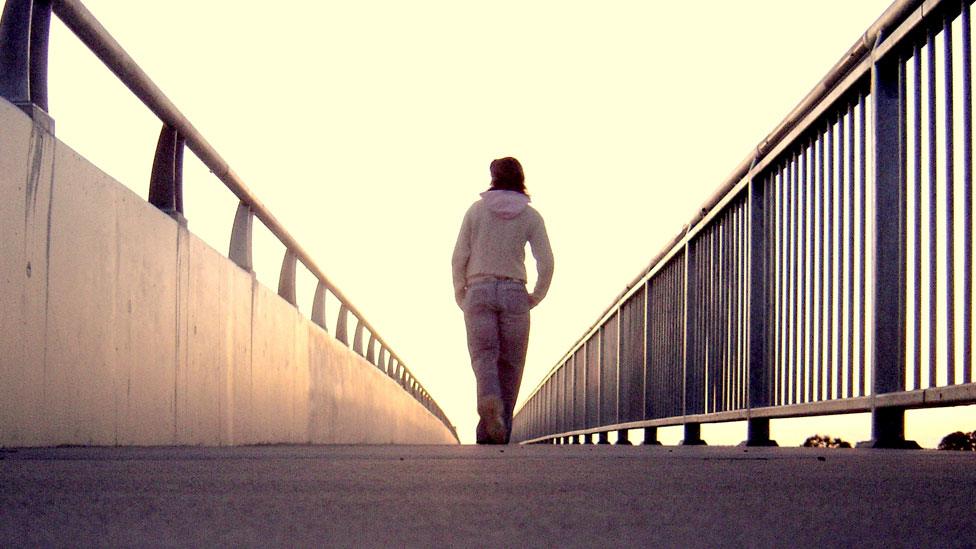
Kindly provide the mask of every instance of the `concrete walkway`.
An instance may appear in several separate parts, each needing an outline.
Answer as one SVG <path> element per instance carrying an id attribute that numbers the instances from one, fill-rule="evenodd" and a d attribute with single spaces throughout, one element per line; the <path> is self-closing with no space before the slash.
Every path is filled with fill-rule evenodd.
<path id="1" fill-rule="evenodd" d="M 513 547 L 529 546 L 778 547 L 963 547 L 976 545 L 976 455 L 925 451 L 562 446 L 501 447 L 275 446 L 234 448 L 77 448 L 0 450 L 0 543 L 4 546 L 44 545 L 289 546 L 441 546 Z"/>

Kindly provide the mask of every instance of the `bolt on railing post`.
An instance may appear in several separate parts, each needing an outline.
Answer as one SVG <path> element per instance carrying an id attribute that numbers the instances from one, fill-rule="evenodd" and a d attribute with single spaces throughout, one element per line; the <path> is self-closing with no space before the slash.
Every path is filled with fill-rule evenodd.
<path id="1" fill-rule="evenodd" d="M 47 65 L 51 7 L 51 0 L 7 0 L 0 18 L 0 95 L 25 112 L 50 133 L 54 132 L 54 121 L 48 114 Z"/>
<path id="2" fill-rule="evenodd" d="M 252 246 L 253 226 L 253 212 L 246 203 L 240 202 L 236 212 L 230 240 L 228 256 L 231 260 L 241 268 L 248 272 L 253 272 Z"/>
<path id="3" fill-rule="evenodd" d="M 297 305 L 296 292 L 296 276 L 297 258 L 291 250 L 286 250 L 283 257 L 279 278 L 278 295 L 294 306 Z"/>
<path id="4" fill-rule="evenodd" d="M 749 182 L 748 189 L 749 211 L 749 286 L 748 297 L 749 301 L 748 320 L 748 389 L 749 409 L 770 406 L 769 371 L 768 358 L 767 321 L 770 291 L 768 281 L 772 278 L 770 270 L 771 266 L 767 264 L 767 244 L 769 237 L 769 229 L 766 225 L 765 186 L 763 178 L 754 178 Z M 742 445 L 753 447 L 777 446 L 776 442 L 770 439 L 769 418 L 758 418 L 750 416 L 747 422 L 747 438 Z"/>
<path id="5" fill-rule="evenodd" d="M 328 330 L 325 316 L 326 288 L 324 284 L 318 280 L 314 295 L 311 316 L 311 320 L 317 325 L 327 332 Z"/>
<path id="6" fill-rule="evenodd" d="M 907 122 L 902 104 L 906 100 L 902 82 L 906 76 L 899 52 L 894 52 L 881 59 L 876 59 L 872 68 L 871 94 L 873 98 L 874 230 L 872 235 L 873 263 L 873 333 L 869 334 L 872 356 L 873 395 L 903 391 L 905 387 L 906 289 L 905 263 L 906 259 L 907 203 L 907 144 L 903 129 Z M 918 444 L 904 439 L 904 408 L 880 408 L 875 406 L 872 411 L 872 440 L 857 444 L 861 447 L 888 448 L 919 448 Z"/>

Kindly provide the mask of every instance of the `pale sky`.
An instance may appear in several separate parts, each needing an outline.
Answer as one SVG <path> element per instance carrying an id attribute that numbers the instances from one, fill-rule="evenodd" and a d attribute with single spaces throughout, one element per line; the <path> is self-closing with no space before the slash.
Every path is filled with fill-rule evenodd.
<path id="1" fill-rule="evenodd" d="M 522 389 L 523 398 L 751 150 L 806 94 L 888 6 L 888 0 L 650 2 L 502 1 L 488 2 L 426 1 L 294 2 L 283 8 L 257 1 L 183 0 L 150 3 L 118 0 L 86 0 L 88 8 L 178 106 L 393 347 L 458 427 L 462 442 L 473 442 L 475 394 L 461 315 L 451 291 L 450 257 L 463 212 L 487 186 L 490 160 L 511 154 L 522 161 L 533 202 L 546 221 L 557 262 L 549 297 L 533 311 L 529 353 Z M 56 20 L 51 37 L 50 106 L 59 138 L 144 198 L 160 123 Z M 225 254 L 237 200 L 188 152 L 184 199 L 190 230 Z M 257 278 L 275 289 L 283 248 L 262 228 L 254 238 Z M 309 313 L 313 281 L 300 274 L 300 309 Z"/>

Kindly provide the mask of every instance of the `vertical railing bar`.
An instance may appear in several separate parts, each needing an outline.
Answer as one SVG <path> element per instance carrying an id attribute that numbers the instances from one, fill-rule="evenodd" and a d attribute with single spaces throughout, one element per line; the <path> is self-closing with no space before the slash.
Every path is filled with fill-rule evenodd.
<path id="1" fill-rule="evenodd" d="M 726 374 L 728 379 L 724 385 L 725 390 L 723 411 L 736 408 L 738 388 L 738 293 L 740 285 L 737 260 L 738 256 L 739 205 L 734 202 L 730 207 L 731 229 L 727 240 L 729 245 L 727 264 L 731 282 L 728 286 L 729 300 L 727 348 L 727 355 L 724 362 Z"/>
<path id="2" fill-rule="evenodd" d="M 715 410 L 718 388 L 719 376 L 718 372 L 720 345 L 719 341 L 720 323 L 719 307 L 721 307 L 719 287 L 719 280 L 721 265 L 719 253 L 721 244 L 720 237 L 721 232 L 717 218 L 709 233 L 709 253 L 706 268 L 709 274 L 708 299 L 704 304 L 708 320 L 707 329 L 707 336 L 709 343 L 709 355 L 706 360 L 707 364 L 705 386 L 706 400 L 704 410 L 707 413 Z"/>
<path id="3" fill-rule="evenodd" d="M 837 275 L 837 398 L 844 398 L 846 394 L 845 387 L 849 385 L 849 381 L 845 376 L 845 353 L 847 338 L 845 328 L 845 300 L 847 288 L 845 284 L 845 278 L 846 204 L 846 188 L 848 135 L 846 129 L 848 111 L 845 103 L 844 109 L 839 116 L 837 124 L 837 149 L 838 175 L 836 183 L 837 203 Z"/>
<path id="4" fill-rule="evenodd" d="M 663 296 L 667 301 L 671 317 L 663 318 L 660 322 L 661 327 L 666 331 L 663 335 L 661 351 L 657 353 L 657 359 L 662 366 L 661 376 L 655 377 L 672 390 L 671 393 L 677 394 L 682 382 L 680 378 L 684 331 L 676 323 L 678 315 L 684 315 L 684 305 L 679 303 L 680 294 L 678 292 L 683 290 L 678 286 L 679 280 L 670 266 L 667 270 L 668 279 L 666 285 L 662 287 Z M 676 396 L 667 400 L 667 406 L 656 407 L 652 401 L 651 405 L 655 413 L 654 418 L 663 417 L 664 413 L 675 415 L 680 412 L 678 402 L 680 398 Z M 660 385 L 655 393 L 663 401 L 664 387 Z M 680 265 L 685 265 L 685 257 L 680 257 Z M 679 264 L 675 262 L 671 265 L 675 267 Z M 662 345 L 667 345 L 666 350 Z"/>
<path id="5" fill-rule="evenodd" d="M 815 306 L 816 272 L 814 263 L 816 259 L 815 235 L 816 209 L 817 142 L 819 137 L 814 137 L 808 153 L 808 162 L 807 178 L 804 184 L 804 201 L 800 205 L 803 211 L 804 238 L 803 255 L 804 269 L 803 304 L 803 323 L 805 331 L 803 336 L 801 349 L 804 383 L 802 387 L 804 403 L 814 400 L 816 366 L 814 360 L 815 344 Z"/>
<path id="6" fill-rule="evenodd" d="M 855 263 L 855 218 L 854 214 L 856 209 L 855 158 L 855 152 L 857 141 L 855 130 L 856 102 L 852 102 L 848 107 L 848 116 L 847 120 L 849 145 L 848 156 L 848 181 L 847 185 L 849 200 L 849 204 L 847 212 L 847 237 L 848 241 L 847 264 L 848 305 L 847 312 L 848 325 L 847 330 L 848 344 L 847 348 L 848 378 L 848 385 L 847 398 L 853 398 L 855 381 L 855 364 L 854 347 L 857 340 L 854 320 L 855 300 L 856 288 L 854 283 Z"/>
<path id="7" fill-rule="evenodd" d="M 922 114 L 921 47 L 917 41 L 913 47 L 912 61 L 914 86 L 913 90 L 913 171 L 912 169 L 914 183 L 913 194 L 914 199 L 913 222 L 913 255 L 912 278 L 914 290 L 913 307 L 913 371 L 915 382 L 915 388 L 923 388 L 921 379 L 922 365 L 922 283 L 921 279 L 922 267 Z"/>
<path id="8" fill-rule="evenodd" d="M 701 295 L 698 301 L 699 317 L 698 324 L 702 327 L 700 345 L 704 348 L 700 367 L 696 364 L 694 369 L 700 383 L 695 392 L 696 400 L 701 397 L 702 409 L 695 408 L 694 413 L 703 413 L 707 411 L 707 391 L 709 359 L 711 355 L 710 324 L 709 308 L 711 272 L 710 266 L 711 254 L 711 231 L 703 231 L 699 244 L 702 249 L 699 255 L 700 262 L 696 275 L 699 281 L 697 285 L 701 290 Z"/>
<path id="9" fill-rule="evenodd" d="M 748 376 L 750 346 L 749 321 L 749 305 L 751 298 L 751 289 L 749 285 L 750 259 L 749 252 L 752 223 L 750 219 L 751 213 L 751 206 L 742 205 L 740 216 L 739 265 L 739 280 L 740 284 L 739 301 L 740 308 L 739 321 L 739 334 L 738 345 L 740 377 L 739 390 L 739 401 L 736 408 L 743 409 L 748 408 L 748 389 L 749 385 Z M 768 405 L 771 401 L 768 395 L 770 378 L 767 358 L 762 365 L 765 382 L 765 401 Z M 762 335 L 767 350 L 764 356 L 768 357 L 769 337 L 769 329 L 765 328 Z M 764 246 L 763 251 L 768 250 L 771 241 L 764 233 L 763 238 Z M 768 214 L 768 210 L 764 206 L 763 213 L 763 229 L 768 226 L 765 218 Z M 764 327 L 773 321 L 772 315 L 764 315 Z M 767 282 L 765 294 L 765 303 L 769 303 L 770 287 Z M 765 202 L 765 193 L 760 198 Z M 770 280 L 767 269 L 766 279 Z"/>
<path id="10" fill-rule="evenodd" d="M 716 353 L 714 373 L 715 377 L 714 389 L 715 393 L 715 411 L 720 411 L 720 407 L 724 398 L 724 370 L 726 358 L 728 297 L 727 288 L 731 282 L 727 268 L 727 259 L 728 255 L 727 242 L 730 221 L 727 208 L 726 213 L 722 216 L 721 227 L 716 233 L 715 254 L 716 264 L 716 274 L 714 278 L 715 292 L 719 306 L 715 312 L 715 332 Z"/>
<path id="11" fill-rule="evenodd" d="M 673 321 L 666 319 L 662 323 L 669 325 L 670 333 L 669 352 L 660 354 L 660 359 L 668 364 L 668 374 L 666 378 L 670 387 L 674 389 L 676 394 L 679 387 L 683 392 L 684 345 L 687 326 L 679 321 L 679 317 L 686 320 L 685 313 L 687 305 L 686 284 L 687 270 L 687 257 L 685 254 L 681 259 L 680 263 L 676 262 L 673 270 L 669 269 L 669 286 L 664 290 L 669 297 Z M 670 399 L 667 409 L 668 413 L 676 415 L 683 412 L 684 396 Z M 656 417 L 664 417 L 660 413 Z"/>
<path id="12" fill-rule="evenodd" d="M 698 289 L 696 284 L 691 284 L 690 278 L 697 274 L 697 255 L 694 251 L 694 247 L 690 243 L 686 246 L 684 291 L 683 296 L 685 300 L 684 311 L 685 317 L 685 324 L 682 331 L 682 357 L 681 380 L 683 391 L 681 415 L 687 415 L 689 407 L 688 402 L 688 395 L 693 388 L 692 372 L 689 366 L 689 362 L 695 359 L 695 353 L 700 351 L 700 343 L 698 339 L 698 324 L 690 322 L 697 317 Z M 692 255 L 696 257 L 692 260 Z"/>
<path id="13" fill-rule="evenodd" d="M 723 253 L 724 223 L 720 224 L 721 215 L 716 218 L 716 222 L 712 236 L 712 284 L 711 295 L 714 300 L 710 307 L 712 311 L 711 336 L 713 356 L 710 360 L 710 399 L 712 406 L 709 410 L 713 412 L 717 410 L 720 398 L 721 377 L 722 331 L 722 314 L 724 310 L 724 293 L 721 288 L 726 284 L 723 271 L 724 263 L 722 255 Z"/>
<path id="14" fill-rule="evenodd" d="M 784 324 L 784 343 L 786 348 L 784 354 L 784 366 L 789 397 L 788 404 L 795 404 L 799 402 L 799 382 L 798 351 L 800 326 L 799 321 L 799 303 L 798 299 L 800 278 L 799 259 L 800 228 L 798 214 L 799 185 L 801 164 L 804 160 L 802 152 L 798 150 L 791 161 L 785 196 L 786 236 L 785 256 L 786 260 L 785 273 L 786 281 L 786 320 Z"/>
<path id="15" fill-rule="evenodd" d="M 794 209 L 798 225 L 797 240 L 795 257 L 798 275 L 797 286 L 794 297 L 798 330 L 794 329 L 795 335 L 795 369 L 797 374 L 794 378 L 797 395 L 793 403 L 802 403 L 807 401 L 807 363 L 806 356 L 807 316 L 809 300 L 807 295 L 808 287 L 808 273 L 809 269 L 808 250 L 809 246 L 808 227 L 809 209 L 807 205 L 808 189 L 813 165 L 812 158 L 813 146 L 807 146 L 803 152 L 803 166 L 798 166 L 797 179 L 797 198 Z"/>
<path id="16" fill-rule="evenodd" d="M 701 297 L 698 301 L 699 315 L 699 323 L 702 328 L 702 337 L 700 341 L 704 343 L 704 354 L 701 361 L 701 368 L 696 365 L 695 370 L 698 376 L 698 385 L 696 389 L 696 399 L 701 399 L 701 407 L 695 409 L 695 413 L 702 413 L 706 411 L 708 373 L 709 359 L 711 354 L 710 325 L 710 309 L 707 302 L 710 297 L 711 231 L 704 233 L 702 245 L 704 249 L 700 257 L 700 263 L 696 276 L 701 281 L 698 285 L 701 290 Z"/>
<path id="17" fill-rule="evenodd" d="M 734 339 L 733 352 L 736 360 L 732 363 L 735 382 L 733 386 L 734 390 L 732 405 L 734 409 L 744 408 L 744 390 L 746 386 L 745 378 L 743 345 L 746 339 L 743 330 L 746 321 L 745 314 L 745 309 L 748 302 L 745 294 L 747 282 L 744 278 L 745 266 L 743 257 L 745 248 L 743 241 L 743 236 L 745 232 L 745 222 L 744 215 L 746 211 L 745 206 L 748 202 L 742 202 L 737 211 L 737 231 L 734 236 L 734 245 L 736 253 L 733 257 L 733 266 L 736 272 L 736 278 L 737 284 L 734 296 L 736 305 L 733 310 L 735 314 L 734 329 Z"/>
<path id="18" fill-rule="evenodd" d="M 643 290 L 644 294 L 643 308 L 641 312 L 642 324 L 641 344 L 642 346 L 643 358 L 641 366 L 641 390 L 640 415 L 641 419 L 648 419 L 646 412 L 646 402 L 648 391 L 648 373 L 651 361 L 651 352 L 648 347 L 653 340 L 649 338 L 648 331 L 650 327 L 649 313 L 650 309 L 651 289 L 652 279 L 648 279 L 644 284 Z"/>
<path id="19" fill-rule="evenodd" d="M 970 1 L 963 1 L 961 17 L 962 41 L 963 119 L 963 163 L 964 193 L 963 280 L 963 383 L 972 383 L 972 317 L 973 285 L 972 274 L 973 262 L 972 258 L 973 248 L 972 240 L 973 234 L 972 201 L 973 197 L 972 184 L 972 148 L 972 71 L 971 50 Z"/>
<path id="20" fill-rule="evenodd" d="M 675 312 L 670 273 L 674 263 L 672 263 L 651 281 L 648 289 L 651 300 L 648 305 L 648 322 L 652 327 L 648 378 L 652 383 L 644 390 L 649 399 L 645 404 L 645 414 L 648 419 L 657 418 L 661 410 L 667 409 L 669 414 L 673 413 L 674 396 L 677 392 L 675 385 L 674 364 L 668 358 L 676 347 L 677 335 L 670 320 Z M 666 395 L 672 396 L 666 401 L 658 395 Z M 672 390 L 666 392 L 665 387 Z"/>
<path id="21" fill-rule="evenodd" d="M 899 59 L 897 64 L 898 94 L 898 110 L 900 123 L 898 129 L 900 149 L 898 170 L 902 175 L 901 184 L 903 188 L 902 199 L 906 203 L 902 206 L 905 211 L 905 223 L 907 223 L 907 203 L 908 197 L 907 193 L 908 167 L 908 105 L 907 82 L 908 77 L 907 66 L 907 60 Z M 902 239 L 906 248 L 903 252 L 906 264 L 901 267 L 907 270 L 907 250 L 908 242 L 907 237 Z M 904 297 L 906 310 L 899 313 L 907 316 L 907 288 L 904 292 Z M 899 365 L 903 372 L 907 370 L 907 363 Z M 907 330 L 907 317 L 902 327 Z M 907 233 L 907 227 L 902 227 L 903 233 Z M 909 277 L 905 276 L 906 284 Z M 905 334 L 906 341 L 907 345 L 907 334 Z M 906 375 L 902 374 L 903 380 Z"/>
<path id="22" fill-rule="evenodd" d="M 646 288 L 648 298 L 645 309 L 646 364 L 645 370 L 644 399 L 642 403 L 644 419 L 653 419 L 655 416 L 656 390 L 661 384 L 658 378 L 661 368 L 660 362 L 656 359 L 663 347 L 663 342 L 667 337 L 666 328 L 662 326 L 659 331 L 655 321 L 657 317 L 667 318 L 670 313 L 667 303 L 667 297 L 663 300 L 654 298 L 666 282 L 666 275 L 669 268 L 665 267 L 654 278 L 647 281 Z"/>
<path id="23" fill-rule="evenodd" d="M 670 348 L 658 357 L 663 362 L 669 364 L 668 377 L 663 378 L 671 387 L 684 389 L 686 381 L 684 369 L 686 336 L 693 338 L 695 333 L 686 323 L 690 317 L 686 315 L 686 310 L 689 306 L 691 294 L 687 292 L 687 284 L 688 268 L 692 265 L 686 256 L 679 262 L 675 263 L 669 271 L 668 287 L 664 291 L 670 298 L 670 303 L 672 318 L 662 320 L 662 325 L 668 326 L 670 333 Z M 668 414 L 678 415 L 684 413 L 685 402 L 683 396 L 669 399 Z M 685 252 L 691 251 L 689 246 Z"/>
<path id="24" fill-rule="evenodd" d="M 720 358 L 718 364 L 720 371 L 719 396 L 721 411 L 727 410 L 731 376 L 729 371 L 731 328 L 732 297 L 731 293 L 736 282 L 731 266 L 732 252 L 731 238 L 735 230 L 734 205 L 729 205 L 725 226 L 723 230 L 723 244 L 722 267 L 726 277 L 719 280 L 718 288 L 721 293 L 723 306 L 720 317 L 722 332 L 720 339 Z"/>
<path id="25" fill-rule="evenodd" d="M 867 119 L 866 113 L 867 103 L 865 95 L 860 93 L 858 114 L 860 123 L 859 128 L 859 140 L 860 144 L 859 155 L 860 174 L 859 197 L 859 263 L 860 267 L 858 284 L 859 292 L 859 385 L 859 395 L 864 396 L 866 392 L 866 346 L 867 342 L 866 325 L 866 227 L 867 150 L 867 131 L 866 127 Z"/>
<path id="26" fill-rule="evenodd" d="M 779 349 L 780 297 L 780 266 L 779 258 L 780 242 L 777 214 L 778 210 L 778 198 L 781 172 L 780 167 L 773 167 L 768 173 L 766 182 L 763 186 L 765 240 L 767 243 L 765 248 L 766 254 L 767 275 L 772 282 L 768 289 L 769 296 L 764 314 L 768 320 L 766 324 L 766 339 L 768 344 L 767 365 L 769 375 L 770 405 L 782 405 L 779 396 Z M 751 267 L 747 269 L 747 274 L 751 277 Z M 751 234 L 751 225 L 748 233 Z"/>
<path id="27" fill-rule="evenodd" d="M 806 363 L 805 359 L 806 341 L 806 316 L 808 301 L 806 294 L 808 261 L 806 260 L 807 246 L 807 217 L 806 213 L 807 187 L 811 165 L 811 159 L 809 147 L 805 145 L 797 167 L 793 206 L 796 228 L 794 259 L 796 275 L 794 283 L 794 314 L 796 325 L 793 336 L 794 374 L 793 383 L 795 387 L 796 396 L 792 403 L 801 403 L 806 401 Z"/>
<path id="28" fill-rule="evenodd" d="M 675 316 L 676 337 L 680 338 L 681 345 L 675 347 L 674 358 L 675 364 L 681 364 L 681 368 L 675 368 L 675 384 L 685 384 L 684 380 L 678 377 L 679 375 L 683 376 L 684 360 L 685 360 L 684 343 L 688 328 L 687 329 L 688 319 L 682 314 L 688 308 L 689 295 L 686 290 L 689 263 L 683 261 L 675 266 L 675 295 L 677 298 L 677 305 L 680 309 Z M 675 409 L 684 412 L 684 395 L 682 398 L 679 409 L 676 402 Z M 685 253 L 689 250 L 686 248 Z"/>
<path id="29" fill-rule="evenodd" d="M 688 340 L 689 325 L 688 321 L 690 300 L 687 299 L 689 288 L 688 282 L 690 274 L 688 267 L 689 263 L 689 254 L 690 244 L 686 242 L 684 246 L 684 258 L 685 270 L 683 296 L 685 297 L 684 302 L 683 313 L 685 320 L 684 326 L 682 332 L 682 365 L 681 369 L 682 375 L 682 415 L 686 415 L 687 411 L 687 370 Z"/>
<path id="30" fill-rule="evenodd" d="M 736 211 L 736 230 L 733 235 L 733 251 L 732 262 L 736 283 L 733 295 L 733 326 L 732 351 L 734 359 L 731 363 L 733 381 L 732 386 L 732 395 L 730 403 L 730 409 L 738 409 L 743 408 L 742 401 L 742 390 L 746 385 L 743 376 L 743 361 L 742 342 L 745 340 L 741 331 L 744 323 L 743 314 L 745 300 L 743 294 L 745 284 L 743 280 L 743 245 L 742 240 L 744 203 L 740 203 Z"/>
<path id="31" fill-rule="evenodd" d="M 829 126 L 826 145 L 828 157 L 827 168 L 827 177 L 824 183 L 826 202 L 824 206 L 826 212 L 824 232 L 827 258 L 825 279 L 826 291 L 825 301 L 826 307 L 824 312 L 826 317 L 825 350 L 826 372 L 825 398 L 829 400 L 833 399 L 834 366 L 833 359 L 833 329 L 834 319 L 833 286 L 834 252 L 833 244 L 835 228 L 834 221 L 834 205 L 835 171 L 837 160 L 834 148 L 839 141 L 835 138 L 834 121 L 832 117 L 828 122 Z"/>
<path id="32" fill-rule="evenodd" d="M 718 223 L 720 218 L 718 216 L 712 232 L 712 243 L 710 261 L 711 283 L 710 294 L 713 300 L 710 304 L 711 316 L 710 326 L 711 332 L 709 339 L 711 343 L 712 356 L 709 360 L 709 374 L 711 408 L 705 408 L 714 412 L 718 403 L 720 375 L 721 329 L 721 318 L 720 309 L 722 305 L 719 278 L 722 274 L 721 248 L 722 228 Z"/>
<path id="33" fill-rule="evenodd" d="M 824 358 L 823 354 L 824 340 L 824 275 L 823 262 L 825 258 L 824 243 L 824 230 L 825 174 L 825 142 L 828 138 L 829 130 L 825 128 L 818 136 L 817 145 L 816 213 L 815 226 L 812 226 L 816 236 L 816 240 L 812 262 L 815 274 L 814 279 L 816 283 L 815 314 L 816 323 L 815 342 L 815 354 L 811 363 L 812 367 L 816 370 L 816 385 L 814 391 L 813 401 L 823 400 L 824 378 Z"/>
<path id="34" fill-rule="evenodd" d="M 738 239 L 740 206 L 734 202 L 730 207 L 731 229 L 728 240 L 729 244 L 728 266 L 732 283 L 728 286 L 729 298 L 729 303 L 727 347 L 727 356 L 725 360 L 725 367 L 728 380 L 724 385 L 726 392 L 724 400 L 725 404 L 724 410 L 730 410 L 736 408 L 738 393 L 738 357 L 738 330 L 739 322 L 738 293 L 740 286 L 738 267 Z"/>
<path id="35" fill-rule="evenodd" d="M 696 398 L 701 398 L 701 408 L 696 408 L 695 413 L 703 413 L 707 412 L 708 384 L 709 380 L 708 373 L 712 351 L 711 328 L 711 308 L 708 303 L 711 298 L 711 275 L 712 231 L 703 232 L 703 240 L 701 244 L 704 249 L 701 255 L 701 262 L 697 275 L 700 281 L 699 286 L 702 290 L 702 295 L 699 301 L 700 317 L 700 324 L 702 328 L 702 341 L 704 345 L 704 354 L 701 361 L 701 368 L 696 365 L 695 371 L 700 375 Z"/>
<path id="36" fill-rule="evenodd" d="M 779 245 L 777 274 L 780 284 L 778 295 L 777 310 L 779 324 L 776 337 L 778 347 L 776 361 L 778 376 L 778 384 L 779 404 L 789 404 L 789 352 L 788 339 L 790 296 L 789 278 L 790 268 L 790 219 L 787 215 L 789 211 L 789 184 L 793 163 L 793 158 L 787 158 L 783 168 L 779 174 L 779 182 L 774 200 L 776 220 L 777 241 Z"/>
<path id="37" fill-rule="evenodd" d="M 731 282 L 728 271 L 728 245 L 731 220 L 728 214 L 730 210 L 727 207 L 726 212 L 722 217 L 720 231 L 716 232 L 715 253 L 716 264 L 714 281 L 718 307 L 715 313 L 715 400 L 715 406 L 714 411 L 720 411 L 725 399 L 725 375 L 726 347 L 728 343 L 728 331 L 727 327 L 729 306 L 728 299 L 728 287 Z"/>
<path id="38" fill-rule="evenodd" d="M 935 36 L 935 31 L 929 28 L 926 46 L 928 106 L 928 153 L 929 217 L 929 281 L 929 387 L 936 384 L 938 321 L 938 310 L 937 289 L 938 285 L 937 214 L 937 120 L 936 91 Z"/>
<path id="39" fill-rule="evenodd" d="M 955 324 L 955 243 L 954 158 L 954 132 L 952 54 L 952 36 L 951 19 L 947 14 L 943 21 L 944 71 L 945 153 L 946 220 L 945 222 L 946 232 L 945 238 L 946 246 L 946 346 L 947 351 L 946 364 L 947 376 L 946 385 L 955 384 L 955 368 L 956 360 L 955 345 L 956 341 Z"/>
<path id="40" fill-rule="evenodd" d="M 741 287 L 739 264 L 739 237 L 741 204 L 732 206 L 732 229 L 729 239 L 730 243 L 729 256 L 730 273 L 733 283 L 729 287 L 730 299 L 728 356 L 726 360 L 726 369 L 729 380 L 725 385 L 727 389 L 725 410 L 738 409 L 739 388 L 740 384 L 739 373 L 739 328 L 740 324 L 739 291 Z"/>
<path id="41" fill-rule="evenodd" d="M 783 263 L 780 259 L 782 246 L 782 217 L 779 212 L 782 199 L 783 169 L 779 169 L 772 181 L 774 186 L 766 189 L 768 198 L 767 211 L 770 221 L 767 225 L 771 240 L 775 240 L 777 248 L 768 250 L 773 256 L 769 263 L 774 269 L 774 274 L 780 286 L 776 291 L 775 300 L 770 300 L 769 318 L 775 316 L 780 326 L 767 326 L 772 331 L 775 341 L 775 355 L 772 359 L 772 369 L 774 377 L 773 388 L 773 403 L 777 405 L 784 404 L 781 390 L 783 379 L 781 368 L 782 352 L 782 343 L 779 336 L 782 322 L 782 316 L 780 312 L 784 307 L 782 297 L 782 277 Z"/>

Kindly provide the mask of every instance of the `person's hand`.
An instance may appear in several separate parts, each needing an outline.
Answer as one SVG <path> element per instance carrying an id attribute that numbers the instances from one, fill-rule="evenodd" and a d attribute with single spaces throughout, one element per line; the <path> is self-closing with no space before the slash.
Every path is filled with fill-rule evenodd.
<path id="1" fill-rule="evenodd" d="M 530 293 L 528 297 L 530 308 L 531 309 L 535 308 L 538 304 L 539 302 L 535 296 L 531 294 Z"/>
<path id="2" fill-rule="evenodd" d="M 456 302 L 459 308 L 463 309 L 463 301 L 466 293 L 464 289 L 460 289 L 462 290 L 457 290 L 455 293 Z"/>

